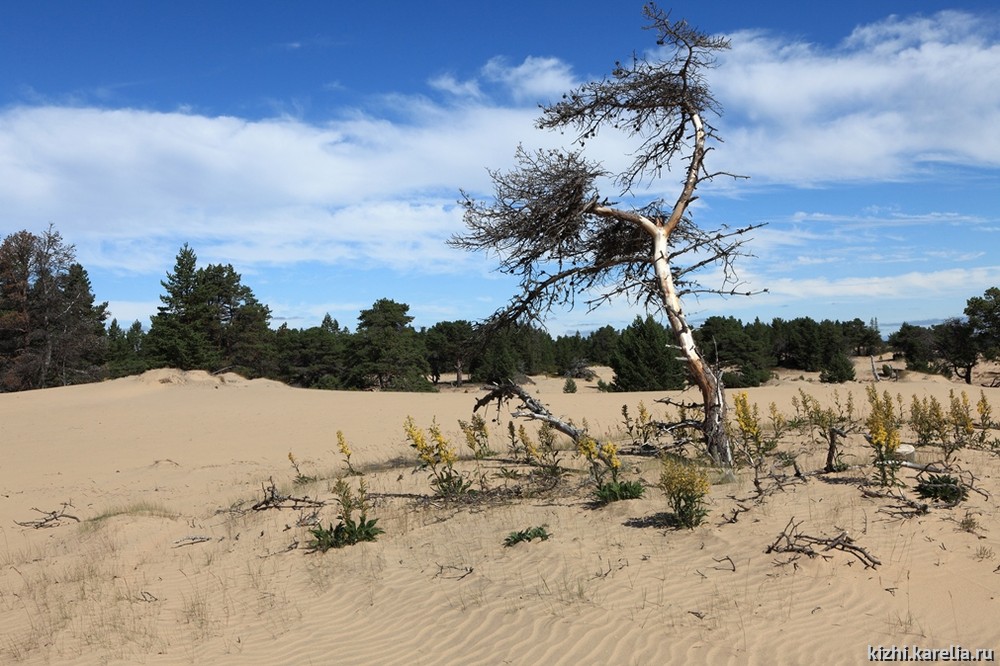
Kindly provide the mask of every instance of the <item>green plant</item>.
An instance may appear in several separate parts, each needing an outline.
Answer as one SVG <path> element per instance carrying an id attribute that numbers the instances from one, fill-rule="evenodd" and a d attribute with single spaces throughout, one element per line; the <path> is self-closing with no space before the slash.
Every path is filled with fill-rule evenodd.
<path id="1" fill-rule="evenodd" d="M 288 458 L 296 473 L 296 475 L 293 481 L 295 485 L 303 485 L 317 481 L 317 477 L 303 474 L 300 469 L 299 464 L 292 452 L 288 452 Z"/>
<path id="2" fill-rule="evenodd" d="M 590 466 L 590 475 L 595 485 L 595 498 L 597 502 L 603 504 L 626 499 L 637 499 L 643 496 L 645 489 L 640 481 L 626 481 L 619 479 L 621 463 L 617 453 L 617 448 L 611 441 L 599 446 L 597 441 L 585 434 L 578 442 L 578 453 L 586 459 Z"/>
<path id="3" fill-rule="evenodd" d="M 894 455 L 900 443 L 900 424 L 893 401 L 887 390 L 881 397 L 873 385 L 868 385 L 866 392 L 871 411 L 865 422 L 869 432 L 866 437 L 873 450 L 873 463 L 875 467 L 874 481 L 880 486 L 884 487 L 901 485 L 896 476 L 901 465 Z M 898 399 L 901 414 L 902 399 Z"/>
<path id="4" fill-rule="evenodd" d="M 916 494 L 923 499 L 931 499 L 954 505 L 966 499 L 968 494 L 968 489 L 958 478 L 947 474 L 931 474 L 925 479 L 920 479 L 915 489 Z"/>
<path id="5" fill-rule="evenodd" d="M 946 464 L 955 452 L 971 444 L 974 440 L 975 430 L 970 401 L 964 390 L 957 397 L 953 389 L 949 394 L 949 402 L 948 423 L 951 429 L 950 436 L 942 444 Z"/>
<path id="6" fill-rule="evenodd" d="M 799 395 L 791 398 L 796 413 L 794 426 L 809 430 L 814 442 L 827 445 L 827 455 L 824 472 L 838 472 L 848 468 L 838 444 L 838 439 L 844 437 L 858 426 L 858 418 L 855 412 L 853 393 L 847 392 L 846 401 L 842 401 L 839 391 L 833 390 L 833 406 L 823 407 L 816 398 L 799 389 Z"/>
<path id="7" fill-rule="evenodd" d="M 979 417 L 979 425 L 983 430 L 987 430 L 993 427 L 995 424 L 992 419 L 992 409 L 984 391 L 980 390 L 980 397 L 977 403 L 977 413 Z"/>
<path id="8" fill-rule="evenodd" d="M 630 414 L 627 405 L 623 404 L 621 412 L 623 417 L 626 432 L 633 446 L 640 447 L 652 445 L 658 432 L 658 427 L 644 403 L 640 401 L 637 408 L 638 414 L 634 419 Z"/>
<path id="9" fill-rule="evenodd" d="M 524 530 L 512 532 L 504 539 L 504 547 L 510 547 L 525 541 L 529 542 L 535 539 L 546 540 L 552 536 L 547 530 L 545 526 L 536 526 Z"/>
<path id="10" fill-rule="evenodd" d="M 615 480 L 611 480 L 599 485 L 594 492 L 597 503 L 604 504 L 624 500 L 639 499 L 643 497 L 645 492 L 645 487 L 641 481 Z"/>
<path id="11" fill-rule="evenodd" d="M 575 381 L 571 376 L 565 380 L 563 387 L 563 393 L 576 393 L 578 388 Z"/>
<path id="12" fill-rule="evenodd" d="M 735 423 L 731 424 L 736 448 L 737 460 L 750 466 L 754 472 L 754 485 L 758 492 L 762 492 L 761 479 L 768 457 L 775 451 L 780 437 L 785 428 L 785 419 L 778 411 L 776 406 L 773 402 L 770 407 L 771 421 L 771 436 L 765 436 L 757 404 L 750 405 L 747 392 L 743 391 L 734 396 Z"/>
<path id="13" fill-rule="evenodd" d="M 662 459 L 659 486 L 665 493 L 677 525 L 691 529 L 700 524 L 707 514 L 704 499 L 710 488 L 708 476 L 704 469 L 690 463 L 680 461 L 673 457 L 667 456 Z"/>
<path id="14" fill-rule="evenodd" d="M 329 527 L 318 526 L 309 530 L 314 539 L 307 546 L 312 551 L 325 552 L 331 548 L 340 548 L 362 542 L 373 542 L 385 531 L 377 526 L 377 518 L 368 519 L 367 514 L 370 509 L 367 496 L 367 487 L 364 480 L 360 480 L 358 494 L 354 494 L 349 484 L 340 478 L 333 488 L 341 508 L 338 518 L 340 522 L 335 526 L 331 523 Z M 359 515 L 358 519 L 353 518 L 356 511 Z"/>
<path id="15" fill-rule="evenodd" d="M 458 424 L 464 435 L 468 446 L 477 460 L 485 459 L 491 456 L 495 453 L 489 446 L 489 435 L 485 419 L 475 413 L 469 423 L 463 420 L 458 420 Z"/>
<path id="16" fill-rule="evenodd" d="M 438 425 L 434 421 L 429 428 L 430 441 L 422 429 L 417 427 L 409 415 L 404 423 L 404 430 L 412 448 L 417 451 L 420 469 L 430 469 L 431 487 L 437 495 L 448 498 L 462 495 L 468 492 L 473 482 L 453 467 L 458 458 L 455 450 L 442 434 Z"/>

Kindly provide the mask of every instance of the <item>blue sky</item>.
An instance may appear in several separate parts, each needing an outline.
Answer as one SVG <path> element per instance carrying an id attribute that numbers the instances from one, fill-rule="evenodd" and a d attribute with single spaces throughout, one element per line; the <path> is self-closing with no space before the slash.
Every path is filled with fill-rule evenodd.
<path id="1" fill-rule="evenodd" d="M 96 294 L 120 321 L 149 320 L 180 245 L 190 243 L 202 263 L 231 263 L 272 311 L 275 325 L 315 326 L 326 312 L 353 328 L 359 311 L 383 297 L 408 303 L 419 327 L 444 319 L 483 319 L 508 299 L 516 285 L 494 271 L 496 259 L 449 249 L 443 241 L 463 229 L 458 190 L 489 196 L 488 170 L 510 167 L 515 148 L 566 145 L 567 137 L 533 129 L 538 104 L 610 71 L 615 61 L 654 48 L 637 2 L 508 0 L 473 3 L 389 0 L 381 2 L 94 2 L 6 3 L 0 20 L 0 235 L 55 224 L 90 274 Z M 767 222 L 747 246 L 756 256 L 737 266 L 748 288 L 771 290 L 754 298 L 703 298 L 686 304 L 693 320 L 717 314 L 742 318 L 878 318 L 883 330 L 960 315 L 967 299 L 1000 284 L 1000 14 L 994 1 L 839 2 L 835 5 L 717 0 L 660 5 L 708 32 L 733 39 L 709 80 L 725 114 L 714 121 L 724 141 L 711 153 L 709 167 L 751 177 L 704 187 L 693 215 L 705 227 Z M 622 301 L 588 314 L 584 308 L 553 314 L 548 323 L 552 333 L 627 325 L 640 311 Z M 612 168 L 623 163 L 627 143 L 608 133 L 587 150 Z M 678 174 L 668 174 L 640 198 L 675 197 Z"/>

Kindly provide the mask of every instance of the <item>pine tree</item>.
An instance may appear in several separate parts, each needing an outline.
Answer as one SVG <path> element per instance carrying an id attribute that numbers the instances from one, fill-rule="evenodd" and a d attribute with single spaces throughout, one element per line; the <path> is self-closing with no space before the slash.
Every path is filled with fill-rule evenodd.
<path id="1" fill-rule="evenodd" d="M 387 299 L 380 299 L 373 304 L 372 308 L 360 312 L 356 334 L 352 337 L 351 352 L 354 363 L 349 381 L 353 388 L 377 388 L 381 390 L 424 391 L 434 389 L 427 377 L 430 373 L 423 346 L 416 332 L 410 325 L 414 317 L 407 315 L 410 306 Z"/>
<path id="2" fill-rule="evenodd" d="M 105 342 L 103 323 L 106 317 L 107 303 L 96 304 L 87 272 L 75 260 L 75 246 L 64 242 L 60 234 L 51 226 L 39 236 L 23 230 L 10 235 L 0 245 L 0 390 L 21 390 L 93 380 L 100 376 Z"/>
<path id="3" fill-rule="evenodd" d="M 683 388 L 685 384 L 685 368 L 672 352 L 673 340 L 667 329 L 651 316 L 644 318 L 636 317 L 634 322 L 621 333 L 617 349 L 612 356 L 612 367 L 615 372 L 613 386 L 616 391 L 639 391 L 672 390 Z"/>

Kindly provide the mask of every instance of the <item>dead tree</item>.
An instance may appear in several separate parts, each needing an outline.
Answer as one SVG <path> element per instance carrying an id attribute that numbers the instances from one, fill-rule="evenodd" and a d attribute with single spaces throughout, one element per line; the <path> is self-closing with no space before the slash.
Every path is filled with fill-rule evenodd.
<path id="1" fill-rule="evenodd" d="M 487 331 L 519 321 L 538 319 L 556 307 L 573 306 L 577 295 L 583 294 L 590 309 L 619 296 L 663 312 L 668 320 L 677 346 L 663 352 L 678 354 L 701 393 L 704 409 L 702 429 L 709 453 L 718 464 L 731 466 L 732 457 L 725 429 L 726 406 L 720 372 L 710 367 L 697 346 L 682 305 L 682 296 L 699 293 L 746 294 L 732 267 L 754 225 L 705 231 L 694 223 L 688 211 L 700 184 L 729 173 L 707 171 L 705 159 L 717 134 L 704 117 L 720 111 L 704 79 L 704 71 L 715 65 L 715 53 L 729 48 L 729 40 L 704 34 L 649 4 L 644 11 L 659 45 L 667 48 L 667 57 L 658 61 L 634 56 L 630 64 L 616 63 L 610 77 L 585 84 L 563 96 L 560 102 L 544 107 L 536 126 L 543 129 L 569 129 L 577 133 L 575 150 L 528 151 L 518 147 L 515 168 L 508 172 L 490 172 L 495 190 L 492 201 L 481 202 L 462 192 L 468 233 L 451 238 L 450 245 L 468 250 L 497 252 L 501 271 L 520 278 L 520 292 L 484 324 Z M 603 129 L 621 132 L 639 141 L 631 164 L 619 174 L 583 157 L 584 145 Z M 654 181 L 677 162 L 683 165 L 680 191 L 673 203 L 661 200 L 643 204 L 636 201 L 633 189 L 645 180 Z M 710 266 L 722 267 L 723 283 L 707 289 L 697 282 L 696 272 Z M 597 185 L 611 182 L 626 202 L 613 202 L 601 194 Z"/>

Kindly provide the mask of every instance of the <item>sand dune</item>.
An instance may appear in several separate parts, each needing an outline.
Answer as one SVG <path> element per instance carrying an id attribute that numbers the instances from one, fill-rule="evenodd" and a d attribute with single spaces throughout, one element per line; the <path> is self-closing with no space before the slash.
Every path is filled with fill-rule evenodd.
<path id="1" fill-rule="evenodd" d="M 668 509 L 662 493 L 651 487 L 645 498 L 594 508 L 583 473 L 572 474 L 553 492 L 464 505 L 435 500 L 404 436 L 402 424 L 407 415 L 426 428 L 434 417 L 456 444 L 462 443 L 456 420 L 469 418 L 480 388 L 473 385 L 432 395 L 309 391 L 231 375 L 161 370 L 101 384 L 0 395 L 0 663 L 117 664 L 463 664 L 866 663 L 869 646 L 1000 648 L 1000 521 L 996 516 L 1000 459 L 989 452 L 965 450 L 958 457 L 990 497 L 974 494 L 961 506 L 903 520 L 883 512 L 889 501 L 864 498 L 851 479 L 870 472 L 860 468 L 790 486 L 755 505 L 747 476 L 712 487 L 709 519 L 695 530 L 668 529 L 655 519 Z M 364 471 L 383 533 L 378 541 L 310 555 L 307 528 L 296 524 L 308 510 L 248 511 L 272 480 L 283 493 L 328 501 L 318 515 L 325 525 L 337 516 L 330 485 L 347 471 L 336 445 L 335 431 L 342 430 L 353 445 L 352 464 Z M 588 422 L 593 433 L 620 439 L 621 406 L 650 405 L 664 394 L 603 394 L 584 382 L 577 394 L 562 394 L 562 379 L 539 379 L 530 387 L 558 414 Z M 835 550 L 814 558 L 764 552 L 792 518 L 810 535 L 833 536 L 845 530 L 882 565 L 871 569 L 849 553 Z M 773 400 L 787 414 L 800 388 L 827 402 L 835 389 L 797 372 L 747 392 L 765 410 Z M 964 386 L 910 375 L 902 381 L 879 385 L 896 394 L 939 397 Z M 789 444 L 806 472 L 821 467 L 825 451 L 801 438 Z M 552 538 L 503 547 L 510 531 L 545 525 Z M 653 486 L 659 473 L 655 458 L 625 458 L 629 469 Z M 493 447 L 502 450 L 508 414 L 491 411 Z M 513 463 L 499 458 L 478 463 L 495 488 L 505 484 L 495 473 Z M 60 509 L 70 516 L 45 529 L 19 525 Z M 851 435 L 847 451 L 860 464 L 869 458 L 862 436 Z M 295 486 L 289 451 L 314 482 Z M 863 382 L 837 387 L 864 406 Z M 985 389 L 995 411 L 1000 413 L 1000 389 Z M 733 524 L 726 521 L 738 504 L 749 507 Z M 919 450 L 920 460 L 939 458 L 935 450 Z M 966 515 L 975 519 L 974 529 L 959 528 Z M 570 451 L 563 462 L 582 470 Z"/>

